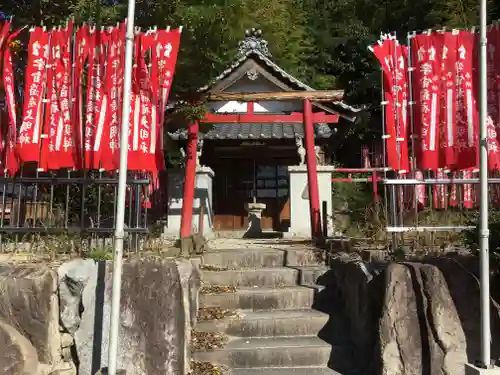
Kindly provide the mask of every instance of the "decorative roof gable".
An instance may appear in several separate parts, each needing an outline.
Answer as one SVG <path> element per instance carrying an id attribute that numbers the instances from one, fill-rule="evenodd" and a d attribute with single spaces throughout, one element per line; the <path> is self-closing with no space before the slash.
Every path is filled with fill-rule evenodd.
<path id="1" fill-rule="evenodd" d="M 261 54 L 266 57 L 271 58 L 272 56 L 268 48 L 268 42 L 262 38 L 262 31 L 254 29 L 245 31 L 245 38 L 239 42 L 239 46 L 238 57 L 248 56 L 247 55 L 248 52 L 255 52 L 257 51 Z"/>
<path id="2" fill-rule="evenodd" d="M 229 67 L 214 79 L 211 83 L 200 88 L 199 92 L 206 92 L 210 91 L 227 79 L 250 60 L 254 60 L 259 65 L 271 71 L 274 76 L 291 90 L 315 91 L 315 89 L 294 77 L 278 66 L 271 58 L 272 56 L 268 48 L 268 42 L 263 38 L 261 30 L 253 28 L 245 31 L 245 38 L 239 42 L 239 46 L 236 58 Z M 352 121 L 356 116 L 354 115 L 362 110 L 355 108 L 341 101 L 330 104 L 334 107 L 338 107 L 343 112 L 350 112 L 350 115 L 345 113 L 340 115 Z M 249 65 L 249 69 L 246 72 L 246 76 L 251 80 L 255 80 L 259 75 L 258 69 Z M 325 105 L 320 105 L 323 109 L 327 109 Z"/>

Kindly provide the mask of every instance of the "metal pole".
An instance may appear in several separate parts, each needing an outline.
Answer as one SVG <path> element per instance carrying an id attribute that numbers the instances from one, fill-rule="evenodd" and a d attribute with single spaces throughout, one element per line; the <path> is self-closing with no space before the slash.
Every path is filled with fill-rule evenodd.
<path id="1" fill-rule="evenodd" d="M 117 208 L 115 228 L 113 268 L 113 274 L 112 295 L 109 338 L 108 369 L 108 375 L 116 375 L 120 316 L 120 307 L 122 272 L 124 232 L 125 208 L 127 173 L 128 141 L 130 106 L 130 99 L 134 41 L 134 32 L 135 0 L 129 0 L 127 22 L 124 80 L 122 119 L 120 145 L 120 157 L 118 191 Z"/>
<path id="2" fill-rule="evenodd" d="M 491 339 L 489 299 L 490 298 L 489 255 L 489 237 L 488 214 L 488 156 L 487 133 L 487 28 L 487 0 L 481 0 L 480 5 L 480 112 L 480 219 L 479 241 L 480 249 L 480 299 L 481 321 L 481 362 L 486 368 L 490 368 L 491 357 L 490 348 Z"/>

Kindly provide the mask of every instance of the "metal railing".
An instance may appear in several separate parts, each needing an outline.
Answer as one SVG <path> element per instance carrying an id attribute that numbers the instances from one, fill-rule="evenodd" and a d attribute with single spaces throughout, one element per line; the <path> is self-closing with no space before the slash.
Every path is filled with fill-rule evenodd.
<path id="1" fill-rule="evenodd" d="M 116 175 L 103 172 L 75 171 L 56 173 L 29 173 L 24 170 L 15 178 L 0 177 L 0 252 L 37 250 L 38 246 L 46 246 L 49 239 L 54 246 L 61 246 L 65 238 L 79 249 L 112 244 L 117 203 L 117 191 L 118 179 Z M 155 197 L 150 195 L 151 176 L 130 175 L 127 180 L 126 217 L 127 247 L 131 249 L 139 249 L 141 239 L 150 232 L 152 222 L 158 218 L 158 212 L 163 210 L 156 210 Z"/>
<path id="2" fill-rule="evenodd" d="M 441 171 L 438 175 L 430 172 L 420 173 L 419 178 L 414 178 L 415 174 L 407 176 L 398 175 L 388 168 L 336 168 L 332 183 L 366 184 L 371 186 L 372 200 L 368 203 L 374 207 L 371 211 L 373 221 L 383 225 L 378 231 L 385 231 L 385 237 L 378 235 L 379 241 L 385 242 L 388 247 L 394 248 L 408 245 L 418 247 L 434 248 L 459 242 L 460 232 L 474 229 L 475 225 L 472 219 L 473 214 L 477 212 L 479 201 L 477 187 L 480 179 L 475 176 L 477 171 L 469 172 L 470 177 L 465 178 L 462 174 Z M 500 177 L 492 175 L 489 180 L 490 186 L 489 198 L 492 207 L 500 207 Z M 370 235 L 375 235 L 372 227 Z M 333 218 L 337 212 L 332 212 Z"/>

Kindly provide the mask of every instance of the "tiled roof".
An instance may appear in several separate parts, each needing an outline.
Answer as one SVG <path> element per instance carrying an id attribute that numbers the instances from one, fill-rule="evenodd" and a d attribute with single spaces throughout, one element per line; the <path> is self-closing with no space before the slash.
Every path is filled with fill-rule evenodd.
<path id="1" fill-rule="evenodd" d="M 297 79 L 282 69 L 270 59 L 264 55 L 258 50 L 254 49 L 248 49 L 245 53 L 240 55 L 232 64 L 219 75 L 209 84 L 200 88 L 199 92 L 205 92 L 216 83 L 224 79 L 240 66 L 250 57 L 256 58 L 262 62 L 285 80 L 292 84 L 297 86 L 302 89 L 306 91 L 314 91 L 314 89 Z"/>
<path id="2" fill-rule="evenodd" d="M 200 138 L 207 140 L 224 140 L 229 139 L 238 140 L 261 139 L 291 139 L 304 137 L 303 124 L 297 123 L 230 123 L 226 124 L 217 124 L 205 134 L 200 134 Z M 336 132 L 326 124 L 315 124 L 315 138 L 328 138 Z M 183 140 L 187 139 L 187 129 L 179 129 L 172 133 L 168 133 L 173 140 Z"/>

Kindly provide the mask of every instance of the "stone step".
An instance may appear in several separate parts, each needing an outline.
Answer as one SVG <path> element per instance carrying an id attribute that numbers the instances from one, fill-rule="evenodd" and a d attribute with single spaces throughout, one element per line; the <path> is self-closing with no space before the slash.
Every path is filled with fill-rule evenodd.
<path id="1" fill-rule="evenodd" d="M 229 366 L 234 369 L 241 368 L 247 368 L 309 366 L 326 366 L 330 357 L 332 347 L 317 337 L 287 337 L 285 338 L 263 338 L 235 339 L 228 342 L 224 348 L 207 351 L 198 351 L 194 353 L 194 359 L 198 361 L 205 361 L 217 364 Z"/>
<path id="2" fill-rule="evenodd" d="M 240 369 L 238 369 L 231 371 L 231 375 L 343 375 L 338 372 L 333 370 L 326 367 L 279 367 L 271 368 L 266 368 Z"/>
<path id="3" fill-rule="evenodd" d="M 223 285 L 251 287 L 275 287 L 292 286 L 297 285 L 299 278 L 299 271 L 295 269 L 282 267 L 284 268 L 263 268 L 255 269 L 235 270 L 213 271 L 203 271 L 202 278 L 204 283 L 214 285 Z"/>
<path id="4" fill-rule="evenodd" d="M 303 266 L 308 266 L 325 265 L 325 253 L 322 249 L 308 248 L 291 248 L 286 250 L 286 258 L 285 265 L 290 267 Z"/>
<path id="5" fill-rule="evenodd" d="M 328 315 L 312 310 L 275 310 L 271 311 L 239 311 L 237 317 L 211 321 L 201 321 L 197 323 L 196 330 L 204 332 L 220 332 L 230 336 L 245 337 L 268 337 L 291 336 L 315 336 L 324 328 L 329 319 Z"/>
<path id="6" fill-rule="evenodd" d="M 285 262 L 285 251 L 273 249 L 264 249 L 255 248 L 251 249 L 222 250 L 215 252 L 206 252 L 203 256 L 203 263 L 207 265 L 214 265 L 223 268 L 235 269 L 248 268 L 258 268 L 262 267 L 266 268 L 273 267 L 282 267 Z"/>
<path id="7" fill-rule="evenodd" d="M 283 310 L 290 309 L 294 310 L 311 308 L 314 301 L 315 289 L 299 286 L 294 287 L 280 288 L 238 288 L 235 293 L 203 294 L 200 295 L 200 307 L 219 307 L 223 309 L 240 309 L 263 310 L 270 310 L 274 309 Z"/>
<path id="8" fill-rule="evenodd" d="M 299 284 L 307 286 L 319 285 L 323 285 L 325 280 L 321 280 L 330 276 L 324 275 L 331 269 L 326 266 L 306 266 L 302 267 L 293 267 L 298 270 L 300 274 L 299 279 Z"/>

